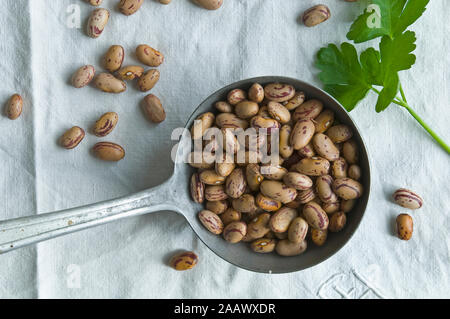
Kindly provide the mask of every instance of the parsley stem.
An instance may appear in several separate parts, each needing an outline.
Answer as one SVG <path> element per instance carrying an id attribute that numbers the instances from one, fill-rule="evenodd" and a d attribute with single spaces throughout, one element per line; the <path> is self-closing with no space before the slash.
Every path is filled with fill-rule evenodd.
<path id="1" fill-rule="evenodd" d="M 402 97 L 403 98 L 396 97 L 392 102 L 406 109 L 423 128 L 428 132 L 445 151 L 449 154 L 450 154 L 450 147 L 425 123 L 422 119 L 408 104 L 403 90 L 401 84 L 400 86 L 400 93 Z M 372 90 L 378 94 L 380 94 L 380 91 L 372 87 L 371 90 Z"/>

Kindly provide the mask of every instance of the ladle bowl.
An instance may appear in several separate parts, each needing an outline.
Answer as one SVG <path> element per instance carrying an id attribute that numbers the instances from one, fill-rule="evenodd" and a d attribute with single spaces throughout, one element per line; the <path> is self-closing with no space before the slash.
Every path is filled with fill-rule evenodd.
<path id="1" fill-rule="evenodd" d="M 363 217 L 370 194 L 370 167 L 367 152 L 358 129 L 344 108 L 332 97 L 320 89 L 296 79 L 276 76 L 266 76 L 239 81 L 227 86 L 210 95 L 193 113 L 186 124 L 186 128 L 190 128 L 194 120 L 201 114 L 208 111 L 212 111 L 214 103 L 221 100 L 225 100 L 228 92 L 237 88 L 248 90 L 253 83 L 257 82 L 263 85 L 275 82 L 292 84 L 297 90 L 304 91 L 308 99 L 315 98 L 321 100 L 327 108 L 333 110 L 339 122 L 350 126 L 354 133 L 354 137 L 360 148 L 360 166 L 363 173 L 361 181 L 364 187 L 364 194 L 358 201 L 352 212 L 348 214 L 347 225 L 341 232 L 329 234 L 327 242 L 321 247 L 316 247 L 311 243 L 305 253 L 292 257 L 282 257 L 276 254 L 257 254 L 251 251 L 248 244 L 230 244 L 219 236 L 214 235 L 204 228 L 197 217 L 198 212 L 203 209 L 202 205 L 195 203 L 191 198 L 189 188 L 190 179 L 194 169 L 182 160 L 186 149 L 178 148 L 173 175 L 170 179 L 161 185 L 135 194 L 112 200 L 57 212 L 42 214 L 10 220 L 0 222 L 0 254 L 28 245 L 128 217 L 136 216 L 158 211 L 174 211 L 184 216 L 198 237 L 217 255 L 227 261 L 241 268 L 256 272 L 267 273 L 285 273 L 303 270 L 318 264 L 335 254 L 347 243 L 356 231 Z M 190 145 L 189 137 L 183 136 L 178 145 Z"/>

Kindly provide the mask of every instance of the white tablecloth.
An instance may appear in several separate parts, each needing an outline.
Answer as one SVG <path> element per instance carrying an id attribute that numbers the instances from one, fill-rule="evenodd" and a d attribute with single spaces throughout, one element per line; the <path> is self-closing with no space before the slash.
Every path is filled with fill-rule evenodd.
<path id="1" fill-rule="evenodd" d="M 313 63 L 317 50 L 328 43 L 343 42 L 351 22 L 363 8 L 358 4 L 332 0 L 322 0 L 331 8 L 332 18 L 318 27 L 306 28 L 297 20 L 302 11 L 319 2 L 311 0 L 227 0 L 219 11 L 205 11 L 187 0 L 175 0 L 167 6 L 148 0 L 137 14 L 126 18 L 115 9 L 116 1 L 105 0 L 103 6 L 111 10 L 112 16 L 104 33 L 97 41 L 85 36 L 84 28 L 92 7 L 83 1 L 3 0 L 0 15 L 0 103 L 5 102 L 15 92 L 21 93 L 25 100 L 24 115 L 16 122 L 0 116 L 0 218 L 5 219 L 53 211 L 109 199 L 157 185 L 170 176 L 172 170 L 170 133 L 174 128 L 183 126 L 189 114 L 211 92 L 239 79 L 262 75 L 282 75 L 294 77 L 319 85 Z M 236 268 L 217 257 L 199 241 L 181 216 L 165 212 L 118 222 L 53 240 L 0 256 L 0 297 L 79 298 L 208 298 L 321 298 L 450 297 L 450 218 L 450 159 L 405 111 L 394 105 L 380 115 L 374 112 L 375 98 L 371 97 L 364 102 L 351 114 L 362 130 L 372 159 L 373 177 L 371 200 L 364 220 L 351 242 L 331 259 L 309 270 L 285 275 L 256 274 Z M 414 27 L 418 37 L 417 62 L 413 69 L 400 75 L 410 104 L 449 142 L 450 136 L 449 124 L 450 46 L 448 39 L 450 8 L 441 1 L 432 1 L 424 16 Z M 143 117 L 138 104 L 144 96 L 132 84 L 126 93 L 119 95 L 104 94 L 91 87 L 77 90 L 68 85 L 71 75 L 81 65 L 92 64 L 101 70 L 101 57 L 111 44 L 122 44 L 128 53 L 124 64 L 136 63 L 134 48 L 141 43 L 149 44 L 165 53 L 166 61 L 161 67 L 161 81 L 152 92 L 162 99 L 168 114 L 167 121 L 158 126 L 150 125 Z M 105 164 L 92 157 L 88 150 L 99 140 L 89 133 L 77 150 L 67 151 L 57 145 L 57 138 L 73 124 L 89 128 L 99 115 L 108 111 L 119 112 L 119 126 L 107 139 L 123 145 L 127 151 L 126 159 L 117 164 Z M 396 215 L 408 211 L 390 202 L 390 195 L 397 187 L 407 187 L 415 190 L 424 197 L 424 207 L 412 213 L 415 223 L 414 237 L 408 242 L 400 241 L 392 235 Z M 165 265 L 169 255 L 179 249 L 195 250 L 201 257 L 195 270 L 179 273 Z M 82 29 L 70 28 L 72 5 L 80 9 Z"/>

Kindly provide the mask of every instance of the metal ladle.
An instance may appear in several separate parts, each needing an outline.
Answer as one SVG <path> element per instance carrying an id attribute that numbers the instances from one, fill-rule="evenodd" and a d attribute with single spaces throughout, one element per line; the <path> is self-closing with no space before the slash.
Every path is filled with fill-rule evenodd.
<path id="1" fill-rule="evenodd" d="M 186 128 L 190 127 L 195 119 L 202 113 L 211 110 L 212 106 L 216 101 L 225 100 L 228 92 L 233 89 L 239 88 L 247 90 L 255 81 L 263 85 L 274 82 L 289 83 L 297 89 L 305 92 L 307 97 L 321 99 L 326 107 L 334 111 L 338 120 L 352 128 L 354 133 L 354 138 L 360 147 L 360 164 L 363 175 L 361 182 L 365 189 L 363 197 L 359 199 L 357 205 L 349 215 L 346 227 L 339 233 L 331 234 L 323 247 L 314 247 L 311 243 L 304 254 L 293 257 L 282 257 L 275 254 L 257 254 L 251 251 L 248 244 L 237 244 L 233 245 L 207 231 L 197 218 L 197 213 L 203 209 L 202 205 L 196 203 L 191 199 L 189 189 L 190 178 L 194 170 L 189 165 L 179 161 L 182 147 L 177 151 L 177 159 L 172 177 L 162 185 L 135 194 L 112 200 L 76 208 L 55 212 L 14 219 L 0 222 L 0 254 L 42 241 L 125 218 L 132 217 L 159 211 L 174 211 L 184 216 L 196 234 L 212 251 L 225 260 L 237 266 L 251 271 L 269 273 L 284 273 L 302 270 L 313 266 L 323 261 L 334 254 L 345 245 L 355 232 L 361 221 L 365 211 L 370 191 L 370 169 L 367 153 L 362 139 L 357 128 L 347 113 L 338 102 L 322 90 L 301 81 L 291 78 L 272 76 L 266 76 L 240 81 L 223 88 L 208 97 L 195 111 L 186 124 Z M 180 143 L 186 142 L 183 137 Z"/>

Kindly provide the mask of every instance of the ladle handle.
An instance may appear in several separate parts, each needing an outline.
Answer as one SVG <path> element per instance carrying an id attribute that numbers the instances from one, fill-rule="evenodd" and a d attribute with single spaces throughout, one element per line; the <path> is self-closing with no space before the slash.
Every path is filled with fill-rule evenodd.
<path id="1" fill-rule="evenodd" d="M 157 211 L 166 210 L 176 210 L 172 203 L 173 203 L 172 193 L 169 186 L 171 180 L 152 189 L 128 196 L 112 200 L 76 208 L 55 212 L 8 220 L 0 222 L 0 254 L 6 253 L 15 249 L 67 234 L 93 227 L 124 218 L 141 215 Z"/>

